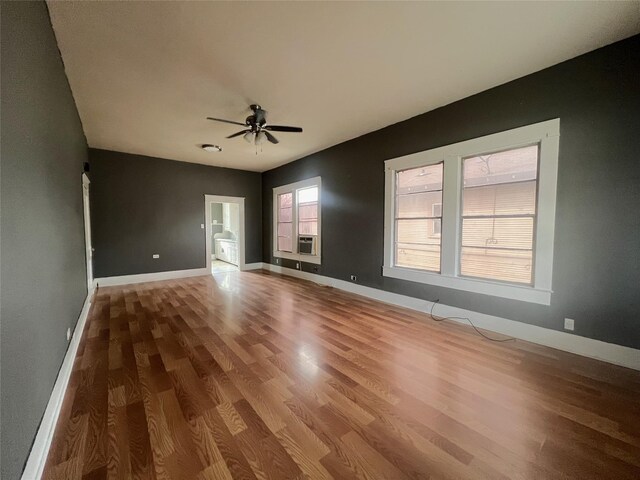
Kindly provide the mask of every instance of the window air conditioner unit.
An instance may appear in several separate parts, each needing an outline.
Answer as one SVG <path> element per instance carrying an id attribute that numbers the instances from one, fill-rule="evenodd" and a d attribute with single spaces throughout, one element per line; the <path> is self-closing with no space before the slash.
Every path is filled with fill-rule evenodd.
<path id="1" fill-rule="evenodd" d="M 298 235 L 298 250 L 299 254 L 310 255 L 316 255 L 317 237 L 316 235 Z"/>

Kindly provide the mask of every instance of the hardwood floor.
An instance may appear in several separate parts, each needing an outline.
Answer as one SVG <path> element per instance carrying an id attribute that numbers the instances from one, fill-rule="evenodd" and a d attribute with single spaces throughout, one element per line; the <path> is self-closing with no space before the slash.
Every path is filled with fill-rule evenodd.
<path id="1" fill-rule="evenodd" d="M 525 342 L 495 343 L 482 339 L 472 329 L 449 321 L 434 323 L 429 316 L 295 279 L 264 272 L 230 274 L 99 289 L 83 337 L 46 466 L 45 479 L 252 479 L 329 478 L 566 479 L 640 479 L 640 373 Z"/>

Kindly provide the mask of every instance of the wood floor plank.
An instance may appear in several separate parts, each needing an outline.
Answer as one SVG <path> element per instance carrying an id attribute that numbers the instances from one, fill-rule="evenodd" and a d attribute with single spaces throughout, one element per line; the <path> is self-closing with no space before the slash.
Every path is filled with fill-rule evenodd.
<path id="1" fill-rule="evenodd" d="M 241 272 L 98 289 L 81 340 L 45 468 L 44 479 L 146 479 L 169 480 L 252 479 L 429 479 L 635 479 L 640 477 L 640 373 L 526 342 L 492 343 L 479 336 L 470 327 L 450 322 L 433 322 L 428 315 L 288 277 L 260 271 Z"/>

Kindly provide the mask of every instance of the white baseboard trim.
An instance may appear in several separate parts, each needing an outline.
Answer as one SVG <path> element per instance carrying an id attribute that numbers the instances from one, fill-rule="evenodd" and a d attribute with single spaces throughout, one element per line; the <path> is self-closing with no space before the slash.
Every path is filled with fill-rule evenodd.
<path id="1" fill-rule="evenodd" d="M 129 275 L 106 277 L 95 279 L 94 284 L 104 287 L 148 282 L 157 281 L 207 275 L 211 273 L 205 268 L 200 268 L 198 269 L 194 269 L 171 271 Z"/>
<path id="2" fill-rule="evenodd" d="M 71 340 L 61 366 L 48 403 L 44 413 L 22 475 L 22 480 L 40 480 L 42 475 L 55 429 L 66 391 L 84 328 L 86 324 L 95 289 L 93 287 L 88 293 L 74 330 Z"/>
<path id="3" fill-rule="evenodd" d="M 503 318 L 471 311 L 438 303 L 436 312 L 438 316 L 451 317 L 468 317 L 479 328 L 565 351 L 633 369 L 640 370 L 640 350 L 541 327 Z M 329 286 L 360 295 L 376 300 L 426 313 L 430 311 L 433 302 L 408 296 L 368 287 L 329 277 L 270 264 L 263 262 L 263 269 Z M 460 323 L 468 324 L 462 320 Z"/>

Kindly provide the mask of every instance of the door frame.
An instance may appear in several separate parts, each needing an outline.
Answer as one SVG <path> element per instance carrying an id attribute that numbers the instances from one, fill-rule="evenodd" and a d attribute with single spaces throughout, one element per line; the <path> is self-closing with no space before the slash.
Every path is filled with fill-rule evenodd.
<path id="1" fill-rule="evenodd" d="M 86 268 L 87 286 L 90 291 L 93 287 L 93 252 L 91 234 L 90 207 L 90 180 L 87 175 L 83 172 L 82 177 L 83 207 L 84 233 L 85 233 L 85 250 Z"/>
<path id="2" fill-rule="evenodd" d="M 239 251 L 239 270 L 242 271 L 246 270 L 245 257 L 245 197 L 238 197 L 204 194 L 205 208 L 205 238 L 206 266 L 207 270 L 211 275 L 211 257 L 212 253 L 211 238 L 212 234 L 211 223 L 211 203 L 231 203 L 238 204 L 239 216 L 239 232 L 237 240 Z"/>

